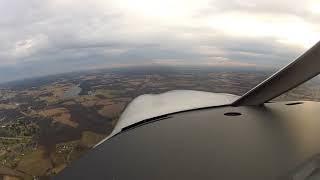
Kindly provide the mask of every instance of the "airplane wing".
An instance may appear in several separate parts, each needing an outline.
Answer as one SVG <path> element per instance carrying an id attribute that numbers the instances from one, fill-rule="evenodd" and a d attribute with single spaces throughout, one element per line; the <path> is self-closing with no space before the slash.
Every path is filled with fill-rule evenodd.
<path id="1" fill-rule="evenodd" d="M 112 134 L 80 159 L 74 162 L 53 179 L 109 179 L 113 180 L 124 179 L 242 179 L 250 180 L 279 179 L 303 180 L 320 178 L 320 140 L 320 103 L 308 101 L 282 102 L 270 102 L 270 100 L 319 74 L 320 68 L 320 43 L 317 44 L 296 60 L 241 97 L 231 95 L 189 91 L 177 91 L 159 95 L 147 95 L 137 98 L 130 104 L 122 115 Z"/>

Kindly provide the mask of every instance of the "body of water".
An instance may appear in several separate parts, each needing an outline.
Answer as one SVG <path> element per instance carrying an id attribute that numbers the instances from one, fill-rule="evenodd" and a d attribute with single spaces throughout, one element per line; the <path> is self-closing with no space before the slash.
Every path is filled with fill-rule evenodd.
<path id="1" fill-rule="evenodd" d="M 72 98 L 78 96 L 82 89 L 78 86 L 80 85 L 77 85 L 73 87 L 69 90 L 64 93 L 64 98 Z"/>

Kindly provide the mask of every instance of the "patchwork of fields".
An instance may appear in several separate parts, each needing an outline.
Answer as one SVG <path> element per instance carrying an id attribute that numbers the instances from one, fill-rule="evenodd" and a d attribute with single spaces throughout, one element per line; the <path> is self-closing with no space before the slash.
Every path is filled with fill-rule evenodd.
<path id="1" fill-rule="evenodd" d="M 34 177 L 44 177 L 51 176 L 59 172 L 73 161 L 85 153 L 97 143 L 111 132 L 121 113 L 132 99 L 142 94 L 153 93 L 160 93 L 177 89 L 182 89 L 229 93 L 241 95 L 269 76 L 272 72 L 234 70 L 224 71 L 205 69 L 183 68 L 178 69 L 158 68 L 146 68 L 140 68 L 105 70 L 100 70 L 63 74 L 9 83 L 1 85 L 0 92 L 0 174 L 10 177 L 30 179 Z M 303 86 L 278 99 L 303 98 L 309 100 L 319 100 L 320 96 L 316 94 L 319 83 L 313 83 Z"/>

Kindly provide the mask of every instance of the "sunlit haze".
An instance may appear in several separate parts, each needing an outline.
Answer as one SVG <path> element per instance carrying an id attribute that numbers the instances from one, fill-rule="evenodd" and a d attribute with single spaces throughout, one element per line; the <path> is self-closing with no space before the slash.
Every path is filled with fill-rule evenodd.
<path id="1" fill-rule="evenodd" d="M 186 65 L 229 67 L 272 68 L 279 68 L 294 59 L 320 39 L 320 1 L 314 0 L 294 2 L 287 0 L 283 1 L 267 0 L 258 1 L 248 0 L 241 1 L 237 0 L 196 0 L 192 1 L 174 0 L 112 0 L 90 1 L 60 0 L 43 1 L 39 0 L 22 1 L 12 0 L 2 0 L 0 4 L 0 38 L 0 82 L 28 77 L 87 69 L 115 67 L 155 65 L 177 66 Z"/>

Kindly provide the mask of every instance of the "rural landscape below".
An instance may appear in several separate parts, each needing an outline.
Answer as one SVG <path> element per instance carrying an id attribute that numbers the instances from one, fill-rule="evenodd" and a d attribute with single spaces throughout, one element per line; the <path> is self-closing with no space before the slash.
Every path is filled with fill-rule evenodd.
<path id="1" fill-rule="evenodd" d="M 43 178 L 53 176 L 58 173 L 89 150 L 111 132 L 123 110 L 130 101 L 141 94 L 157 94 L 172 90 L 194 90 L 242 95 L 271 75 L 271 71 L 235 69 L 219 69 L 199 67 L 178 67 L 174 68 L 162 67 L 132 67 L 128 68 L 105 69 L 67 73 L 0 84 L 0 173 L 2 178 L 7 177 L 19 179 L 32 179 L 36 177 Z M 293 90 L 275 99 L 276 100 L 320 100 L 320 82 L 317 77 Z"/>

